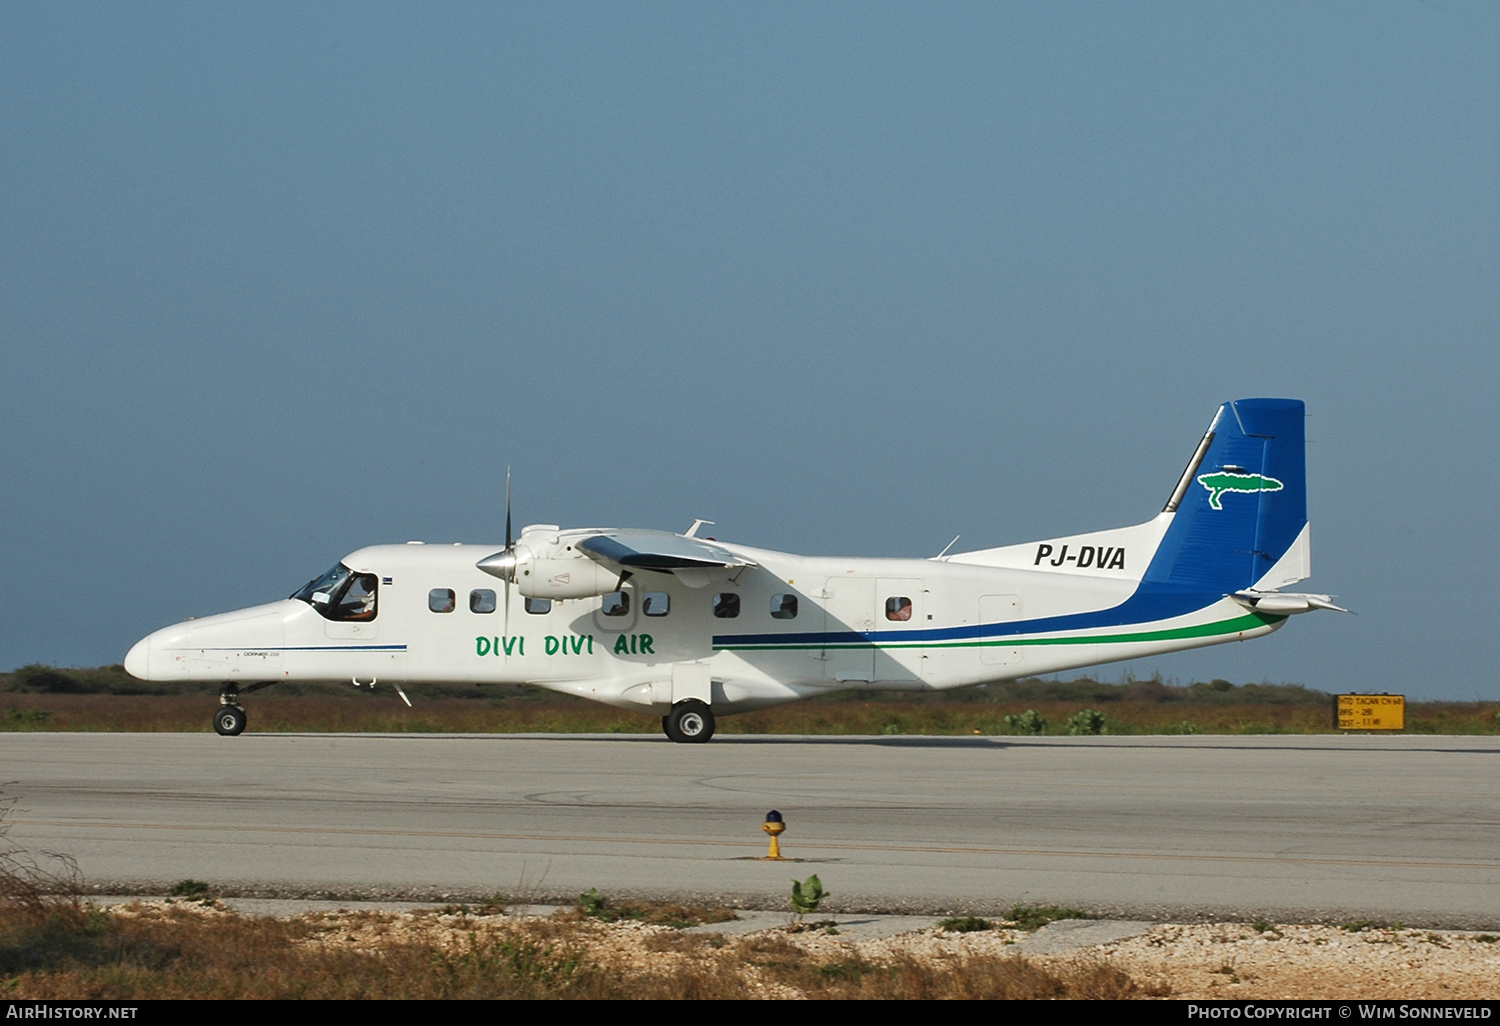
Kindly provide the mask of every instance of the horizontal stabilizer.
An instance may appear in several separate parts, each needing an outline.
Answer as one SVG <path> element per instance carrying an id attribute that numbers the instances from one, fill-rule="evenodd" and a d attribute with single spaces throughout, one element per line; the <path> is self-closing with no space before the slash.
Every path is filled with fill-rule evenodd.
<path id="1" fill-rule="evenodd" d="M 1321 609 L 1343 612 L 1351 611 L 1333 604 L 1329 595 L 1302 593 L 1264 592 L 1251 589 L 1234 592 L 1231 597 L 1247 607 L 1259 612 L 1281 615 L 1290 615 Z"/>

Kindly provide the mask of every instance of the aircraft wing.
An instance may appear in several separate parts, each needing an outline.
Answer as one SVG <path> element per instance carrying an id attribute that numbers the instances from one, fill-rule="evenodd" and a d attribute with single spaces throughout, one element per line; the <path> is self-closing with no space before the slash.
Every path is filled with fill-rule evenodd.
<path id="1" fill-rule="evenodd" d="M 594 535 L 575 543 L 575 547 L 594 560 L 627 568 L 671 573 L 680 570 L 707 570 L 745 567 L 755 564 L 710 541 L 661 531 L 643 530 L 616 530 Z"/>

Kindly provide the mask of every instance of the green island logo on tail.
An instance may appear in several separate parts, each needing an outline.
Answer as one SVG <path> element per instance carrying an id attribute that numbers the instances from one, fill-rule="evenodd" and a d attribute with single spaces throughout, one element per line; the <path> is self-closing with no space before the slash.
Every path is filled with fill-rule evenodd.
<path id="1" fill-rule="evenodd" d="M 1209 503 L 1214 510 L 1222 510 L 1221 497 L 1226 492 L 1258 493 L 1264 491 L 1281 491 L 1284 484 L 1279 480 L 1258 474 L 1237 473 L 1221 471 L 1200 476 L 1195 479 L 1210 492 Z"/>

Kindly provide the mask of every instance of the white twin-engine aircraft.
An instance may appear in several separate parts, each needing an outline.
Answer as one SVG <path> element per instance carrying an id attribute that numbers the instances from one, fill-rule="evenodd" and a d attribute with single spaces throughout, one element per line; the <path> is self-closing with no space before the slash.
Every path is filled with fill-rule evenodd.
<path id="1" fill-rule="evenodd" d="M 1303 403 L 1284 399 L 1243 399 L 1222 405 L 1160 515 L 1138 526 L 924 559 L 809 558 L 698 537 L 701 520 L 684 533 L 530 525 L 512 542 L 507 496 L 506 546 L 384 545 L 359 549 L 286 600 L 167 626 L 134 645 L 125 668 L 140 679 L 221 681 L 221 706 L 213 722 L 219 734 L 238 735 L 248 722 L 238 695 L 280 681 L 343 681 L 364 684 L 413 682 L 527 683 L 661 716 L 665 735 L 677 742 L 706 742 L 718 717 L 841 689 L 943 690 L 1256 637 L 1272 632 L 1292 614 L 1335 607 L 1328 596 L 1280 591 L 1310 575 L 1309 530 L 1306 516 Z"/>

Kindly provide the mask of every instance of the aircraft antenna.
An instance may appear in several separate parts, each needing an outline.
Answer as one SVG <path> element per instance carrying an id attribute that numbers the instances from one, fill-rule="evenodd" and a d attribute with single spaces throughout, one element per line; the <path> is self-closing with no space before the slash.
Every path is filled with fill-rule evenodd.
<path id="1" fill-rule="evenodd" d="M 960 534 L 954 537 L 943 549 L 937 556 L 933 557 L 933 559 L 942 559 L 946 554 L 959 539 L 962 535 Z"/>

